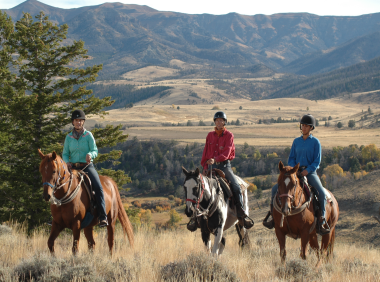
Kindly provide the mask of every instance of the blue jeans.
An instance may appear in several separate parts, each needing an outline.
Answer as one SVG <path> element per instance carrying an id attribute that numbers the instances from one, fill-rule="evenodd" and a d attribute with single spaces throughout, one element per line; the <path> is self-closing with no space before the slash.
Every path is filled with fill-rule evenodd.
<path id="1" fill-rule="evenodd" d="M 218 165 L 214 164 L 213 163 L 212 168 L 216 168 L 221 170 L 224 172 L 226 179 L 230 181 L 231 183 L 231 189 L 233 194 L 236 201 L 240 201 L 239 202 L 244 210 L 243 200 L 242 197 L 241 188 L 239 183 L 232 170 L 230 162 L 226 163 L 228 164 L 220 164 Z"/>
<path id="2" fill-rule="evenodd" d="M 93 164 L 91 162 L 91 164 L 87 166 L 84 170 L 88 175 L 91 181 L 92 187 L 95 194 L 96 199 L 97 203 L 97 208 L 99 216 L 99 220 L 106 220 L 107 218 L 105 204 L 103 188 L 100 181 L 99 176 Z"/>
<path id="3" fill-rule="evenodd" d="M 324 189 L 316 172 L 311 172 L 306 176 L 307 178 L 308 183 L 316 189 L 318 193 L 318 199 L 320 203 L 321 209 L 321 214 L 324 218 L 325 217 L 326 209 L 325 210 L 326 204 L 326 198 L 325 189 Z M 275 196 L 277 192 L 278 188 L 278 184 L 276 184 L 272 187 L 271 200 L 271 204 L 273 203 L 273 199 Z"/>

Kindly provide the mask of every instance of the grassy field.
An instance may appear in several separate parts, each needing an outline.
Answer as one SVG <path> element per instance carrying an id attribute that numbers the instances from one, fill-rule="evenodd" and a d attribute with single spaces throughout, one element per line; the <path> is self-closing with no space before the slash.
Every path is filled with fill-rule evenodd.
<path id="1" fill-rule="evenodd" d="M 257 146 L 283 147 L 291 146 L 292 140 L 300 134 L 297 123 L 284 123 L 258 124 L 260 119 L 276 119 L 280 117 L 288 120 L 292 118 L 300 119 L 305 113 L 310 113 L 320 120 L 331 116 L 330 127 L 324 127 L 324 121 L 320 121 L 320 126 L 315 130 L 314 135 L 319 138 L 323 147 L 330 148 L 337 145 L 344 146 L 352 144 L 366 145 L 373 143 L 380 147 L 380 134 L 378 129 L 365 128 L 366 122 L 359 122 L 360 118 L 366 113 L 369 105 L 374 114 L 380 114 L 380 105 L 374 104 L 370 105 L 357 103 L 353 100 L 333 99 L 316 102 L 299 98 L 285 98 L 259 101 L 236 100 L 226 103 L 217 104 L 221 110 L 226 112 L 229 121 L 238 119 L 247 124 L 240 126 L 229 125 L 226 127 L 234 133 L 236 144 L 242 144 L 246 142 L 250 145 Z M 171 105 L 153 105 L 138 105 L 129 109 L 123 109 L 111 110 L 109 115 L 104 119 L 93 117 L 86 122 L 91 126 L 97 123 L 104 124 L 122 124 L 126 126 L 125 132 L 131 137 L 135 136 L 142 140 L 157 139 L 176 140 L 186 143 L 196 142 L 203 143 L 208 132 L 213 130 L 212 118 L 216 110 L 212 110 L 213 105 L 181 105 L 179 110 Z M 207 126 L 163 126 L 162 123 L 186 124 L 188 120 L 197 125 L 200 120 L 204 121 Z M 356 127 L 352 129 L 347 128 L 347 122 L 352 119 L 356 120 Z M 344 126 L 340 130 L 334 125 L 341 121 Z M 241 105 L 243 110 L 238 110 Z M 360 128 L 363 124 L 364 128 Z"/>
<path id="2" fill-rule="evenodd" d="M 251 232 L 251 247 L 243 251 L 239 250 L 237 236 L 234 231 L 228 232 L 225 253 L 216 260 L 205 252 L 201 239 L 199 231 L 193 233 L 182 230 L 165 231 L 145 230 L 138 230 L 135 234 L 135 246 L 132 250 L 119 230 L 116 236 L 116 246 L 113 257 L 109 256 L 106 241 L 106 233 L 102 230 L 96 232 L 96 250 L 89 253 L 84 238 L 80 242 L 80 253 L 75 258 L 71 254 L 71 237 L 69 233 L 63 234 L 56 240 L 56 256 L 52 257 L 48 252 L 46 244 L 48 236 L 46 232 L 42 230 L 28 237 L 20 230 L 14 227 L 11 232 L 7 227 L 1 226 L 2 230 L 0 244 L 2 255 L 0 259 L 0 281 L 16 281 L 20 275 L 21 281 L 44 281 L 209 281 L 212 274 L 217 281 L 373 281 L 378 281 L 380 277 L 379 268 L 380 252 L 376 249 L 363 246 L 356 246 L 338 242 L 336 246 L 333 260 L 317 270 L 314 266 L 317 260 L 314 253 L 309 254 L 307 261 L 299 260 L 299 241 L 288 240 L 287 245 L 288 256 L 286 265 L 280 264 L 279 249 L 274 233 Z"/>

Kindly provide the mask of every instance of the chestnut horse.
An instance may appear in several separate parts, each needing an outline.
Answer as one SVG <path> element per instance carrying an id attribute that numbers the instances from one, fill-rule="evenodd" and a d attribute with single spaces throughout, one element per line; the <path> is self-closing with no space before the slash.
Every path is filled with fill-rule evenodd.
<path id="1" fill-rule="evenodd" d="M 48 247 L 51 253 L 54 253 L 54 242 L 61 231 L 65 228 L 72 229 L 74 240 L 72 250 L 74 255 L 77 253 L 79 244 L 81 225 L 87 214 L 90 209 L 90 200 L 89 195 L 81 180 L 80 172 L 74 170 L 70 173 L 65 162 L 55 152 L 45 155 L 39 150 L 38 151 L 42 160 L 40 166 L 40 171 L 44 185 L 43 189 L 43 198 L 51 203 L 50 207 L 53 219 L 50 235 L 48 241 Z M 104 192 L 104 196 L 106 205 L 106 211 L 109 225 L 107 226 L 108 236 L 108 243 L 111 254 L 113 250 L 116 218 L 118 218 L 124 230 L 128 237 L 130 245 L 133 247 L 134 237 L 132 226 L 122 204 L 121 198 L 116 184 L 111 178 L 99 175 Z M 95 245 L 93 234 L 93 228 L 97 223 L 98 219 L 95 209 L 95 215 L 92 220 L 88 222 L 87 226 L 83 228 L 85 236 L 87 240 L 89 249 L 94 249 Z"/>
<path id="2" fill-rule="evenodd" d="M 286 239 L 286 235 L 295 239 L 301 238 L 301 258 L 306 259 L 307 244 L 310 243 L 311 248 L 317 252 L 318 258 L 317 266 L 321 265 L 321 258 L 325 257 L 330 260 L 332 254 L 335 238 L 335 227 L 338 220 L 339 213 L 339 209 L 337 201 L 330 191 L 326 191 L 330 194 L 331 201 L 328 201 L 326 205 L 326 220 L 330 228 L 330 233 L 322 236 L 321 250 L 319 247 L 316 230 L 317 218 L 314 217 L 314 212 L 313 201 L 306 196 L 304 189 L 300 186 L 300 181 L 297 176 L 297 172 L 299 168 L 299 163 L 293 168 L 287 165 L 286 168 L 280 160 L 279 165 L 280 174 L 278 178 L 278 191 L 273 201 L 273 217 L 275 225 L 275 231 L 280 247 L 280 256 L 283 263 L 285 262 L 286 254 L 285 245 Z"/>

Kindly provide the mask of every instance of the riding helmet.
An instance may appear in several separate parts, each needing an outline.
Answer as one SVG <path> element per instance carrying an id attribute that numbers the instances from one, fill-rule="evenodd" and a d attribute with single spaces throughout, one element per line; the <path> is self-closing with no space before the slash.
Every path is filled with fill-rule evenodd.
<path id="1" fill-rule="evenodd" d="M 86 119 L 84 111 L 80 110 L 74 110 L 72 113 L 72 115 L 71 120 L 73 121 L 75 119 L 80 119 L 84 120 Z"/>
<path id="2" fill-rule="evenodd" d="M 216 112 L 214 116 L 214 117 L 213 121 L 214 119 L 214 123 L 217 118 L 222 118 L 226 121 L 224 122 L 227 123 L 227 117 L 225 113 L 221 111 L 217 112 Z"/>
<path id="3" fill-rule="evenodd" d="M 304 115 L 301 119 L 300 124 L 304 124 L 308 125 L 312 127 L 312 130 L 315 129 L 316 124 L 316 120 L 315 119 L 311 114 L 306 114 L 308 115 Z"/>

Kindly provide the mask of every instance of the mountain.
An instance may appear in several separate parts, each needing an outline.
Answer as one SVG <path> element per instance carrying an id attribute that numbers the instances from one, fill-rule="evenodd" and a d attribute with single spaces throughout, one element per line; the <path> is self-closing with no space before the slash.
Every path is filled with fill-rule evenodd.
<path id="1" fill-rule="evenodd" d="M 380 56 L 380 33 L 379 31 L 352 40 L 342 45 L 326 50 L 314 52 L 303 56 L 295 60 L 280 70 L 284 72 L 289 72 L 301 75 L 308 75 L 322 73 L 356 64 L 362 62 L 367 61 Z"/>
<path id="2" fill-rule="evenodd" d="M 213 66 L 247 66 L 262 64 L 274 70 L 289 66 L 289 70 L 297 71 L 312 67 L 306 59 L 303 67 L 301 63 L 292 68 L 289 64 L 307 54 L 335 48 L 364 36 L 369 36 L 379 31 L 380 13 L 354 17 L 320 16 L 304 13 L 296 13 L 251 16 L 234 13 L 219 15 L 202 14 L 198 15 L 158 11 L 146 6 L 111 3 L 74 9 L 62 9 L 49 6 L 35 0 L 29 0 L 11 9 L 5 10 L 15 20 L 19 19 L 24 11 L 35 15 L 42 10 L 54 21 L 60 24 L 65 23 L 69 25 L 68 41 L 81 39 L 85 41 L 85 45 L 93 59 L 86 62 L 87 64 L 104 63 L 103 75 L 119 75 L 127 71 L 149 65 L 167 65 L 173 59 L 191 63 Z M 324 71 L 323 66 L 316 71 Z M 336 64 L 329 69 L 340 66 Z M 358 53 L 358 48 L 352 50 Z"/>
<path id="3" fill-rule="evenodd" d="M 380 56 L 367 62 L 360 63 L 347 67 L 322 74 L 312 76 L 302 79 L 300 79 L 283 87 L 279 90 L 269 95 L 267 98 L 298 97 L 304 97 L 312 100 L 325 99 L 337 96 L 359 92 L 364 92 L 378 90 L 380 89 Z M 379 93 L 375 93 L 371 98 L 375 100 L 379 100 Z"/>

